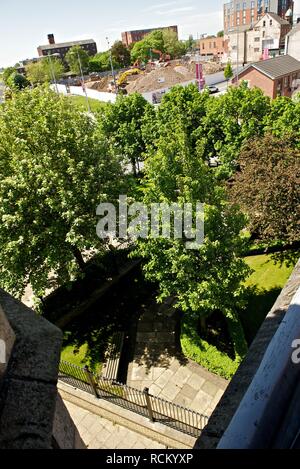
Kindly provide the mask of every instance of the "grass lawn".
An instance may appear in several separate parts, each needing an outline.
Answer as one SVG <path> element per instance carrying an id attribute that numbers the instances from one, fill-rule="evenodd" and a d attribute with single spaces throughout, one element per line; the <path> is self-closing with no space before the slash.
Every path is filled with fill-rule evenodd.
<path id="1" fill-rule="evenodd" d="M 82 96 L 70 96 L 69 99 L 81 110 L 87 111 L 87 105 L 86 98 Z M 92 112 L 96 112 L 102 109 L 108 103 L 102 102 L 91 98 L 87 98 L 89 99 L 89 104 Z"/>
<path id="2" fill-rule="evenodd" d="M 253 291 L 249 295 L 247 309 L 241 313 L 241 319 L 247 340 L 250 345 L 258 330 L 287 281 L 293 270 L 293 266 L 288 267 L 284 264 L 275 263 L 271 255 L 259 255 L 245 258 L 246 262 L 255 272 L 247 279 L 246 286 L 253 287 Z"/>
<path id="3" fill-rule="evenodd" d="M 74 345 L 69 345 L 63 348 L 62 352 L 61 353 L 61 360 L 66 361 L 73 364 L 81 367 L 82 369 L 85 365 L 89 365 L 88 359 L 86 358 L 87 350 L 87 344 L 85 344 L 80 347 L 78 353 L 74 353 L 75 349 Z M 96 373 L 100 373 L 102 366 L 101 362 L 97 363 L 93 369 Z"/>
<path id="4" fill-rule="evenodd" d="M 248 257 L 245 260 L 250 267 L 255 271 L 247 280 L 246 284 L 250 286 L 253 285 L 257 285 L 261 289 L 270 290 L 276 287 L 282 289 L 292 272 L 294 267 L 292 266 L 288 267 L 274 262 L 271 255 L 260 255 L 256 256 Z"/>

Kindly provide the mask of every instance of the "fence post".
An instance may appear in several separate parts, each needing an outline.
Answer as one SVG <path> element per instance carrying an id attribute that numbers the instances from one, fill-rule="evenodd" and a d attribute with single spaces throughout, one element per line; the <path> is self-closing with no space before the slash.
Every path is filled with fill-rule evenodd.
<path id="1" fill-rule="evenodd" d="M 153 411 L 151 405 L 151 403 L 149 393 L 149 388 L 145 387 L 143 391 L 146 400 L 147 408 L 149 414 L 149 418 L 151 422 L 154 422 Z"/>
<path id="2" fill-rule="evenodd" d="M 97 386 L 94 379 L 93 373 L 89 370 L 88 366 L 85 366 L 84 369 L 84 371 L 88 380 L 89 383 L 92 388 L 93 391 L 96 398 L 100 398 L 99 397 L 97 389 Z"/>

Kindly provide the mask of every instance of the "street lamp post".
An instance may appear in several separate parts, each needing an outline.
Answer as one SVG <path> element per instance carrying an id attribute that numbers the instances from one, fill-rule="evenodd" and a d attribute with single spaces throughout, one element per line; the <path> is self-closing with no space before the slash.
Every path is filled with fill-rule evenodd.
<path id="1" fill-rule="evenodd" d="M 91 110 L 87 93 L 84 81 L 84 77 L 83 72 L 81 61 L 79 53 L 79 51 L 77 51 L 77 55 L 80 69 L 82 84 L 83 91 L 84 91 L 87 103 L 87 108 L 89 113 L 91 113 Z"/>
<path id="2" fill-rule="evenodd" d="M 239 29 L 237 26 L 236 33 L 236 83 L 238 83 L 239 75 Z M 229 28 L 228 33 L 234 33 L 235 31 L 235 29 L 230 29 Z"/>
<path id="3" fill-rule="evenodd" d="M 112 54 L 109 41 L 108 37 L 106 37 L 106 38 L 110 53 L 110 59 L 111 69 L 113 78 L 114 86 L 117 93 L 118 90 L 117 84 L 116 82 L 115 73 L 114 69 L 113 64 Z"/>
<path id="4" fill-rule="evenodd" d="M 56 57 L 60 55 L 56 53 L 54 54 L 47 54 L 48 60 L 50 66 L 50 70 L 52 77 L 53 82 L 55 86 L 56 91 L 57 95 L 59 93 L 58 88 L 57 82 L 56 78 L 55 73 L 52 62 L 51 57 L 56 56 Z"/>
<path id="5" fill-rule="evenodd" d="M 237 70 L 236 75 L 237 79 L 236 80 L 238 85 L 239 71 L 239 31 L 237 27 L 237 57 L 236 64 Z"/>

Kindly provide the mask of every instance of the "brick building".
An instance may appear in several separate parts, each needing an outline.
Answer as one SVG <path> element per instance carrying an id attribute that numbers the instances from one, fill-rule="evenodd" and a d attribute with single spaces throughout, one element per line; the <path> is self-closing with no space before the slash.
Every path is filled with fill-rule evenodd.
<path id="1" fill-rule="evenodd" d="M 217 37 L 213 36 L 211 37 L 203 38 L 199 40 L 199 45 L 200 55 L 203 56 L 210 56 L 217 57 L 221 59 L 228 51 L 228 39 L 224 39 L 224 37 Z"/>
<path id="2" fill-rule="evenodd" d="M 122 32 L 122 41 L 125 46 L 128 47 L 132 44 L 133 44 L 140 41 L 148 34 L 154 31 L 159 30 L 170 30 L 174 31 L 177 35 L 177 39 L 178 37 L 178 27 L 176 26 L 170 26 L 166 27 L 161 27 L 149 29 L 140 30 L 128 31 Z"/>
<path id="3" fill-rule="evenodd" d="M 265 94 L 274 100 L 277 96 L 284 96 L 291 97 L 293 93 L 298 87 L 300 83 L 300 61 L 288 55 L 285 55 L 263 61 L 260 61 L 249 65 L 238 75 L 238 84 L 245 80 L 250 88 L 259 87 Z M 233 83 L 237 83 L 236 78 L 233 78 Z"/>
<path id="4" fill-rule="evenodd" d="M 64 61 L 66 55 L 70 49 L 74 46 L 80 46 L 84 50 L 91 56 L 95 55 L 97 52 L 97 45 L 93 39 L 86 40 L 74 41 L 62 43 L 55 43 L 54 35 L 49 33 L 48 38 L 48 45 L 38 46 L 37 50 L 39 56 L 45 56 L 51 54 L 59 54 L 62 61 Z"/>
<path id="5" fill-rule="evenodd" d="M 231 30 L 238 29 L 247 29 L 252 26 L 259 20 L 261 16 L 268 12 L 277 14 L 282 18 L 284 18 L 288 10 L 293 11 L 293 0 L 232 0 L 232 1 L 224 5 L 224 32 L 227 33 Z"/>

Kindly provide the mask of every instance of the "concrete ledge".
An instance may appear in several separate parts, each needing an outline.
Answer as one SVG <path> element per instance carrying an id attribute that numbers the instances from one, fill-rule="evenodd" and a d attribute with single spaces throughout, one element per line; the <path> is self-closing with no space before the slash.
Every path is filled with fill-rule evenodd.
<path id="1" fill-rule="evenodd" d="M 30 449 L 51 448 L 53 422 L 56 404 L 58 367 L 62 340 L 62 334 L 60 330 L 0 289 L 0 305 L 10 327 L 15 335 L 15 340 L 7 367 L 0 386 L 0 449 Z"/>
<path id="2" fill-rule="evenodd" d="M 270 312 L 267 316 L 251 346 L 247 355 L 237 371 L 224 394 L 197 442 L 195 448 L 200 449 L 211 449 L 216 448 L 227 427 L 231 421 L 258 369 L 269 345 L 284 317 L 292 300 L 300 285 L 300 261 L 299 261 L 287 283 L 280 294 Z"/>
<path id="3" fill-rule="evenodd" d="M 8 362 L 15 342 L 15 335 L 0 305 L 0 380 L 7 367 Z"/>
<path id="4" fill-rule="evenodd" d="M 91 395 L 59 381 L 58 386 L 59 393 L 63 400 L 70 402 L 91 412 L 138 433 L 162 444 L 171 449 L 190 449 L 194 446 L 196 439 L 190 436 L 158 423 L 152 423 L 144 417 L 122 408 L 104 400 L 98 399 Z"/>

